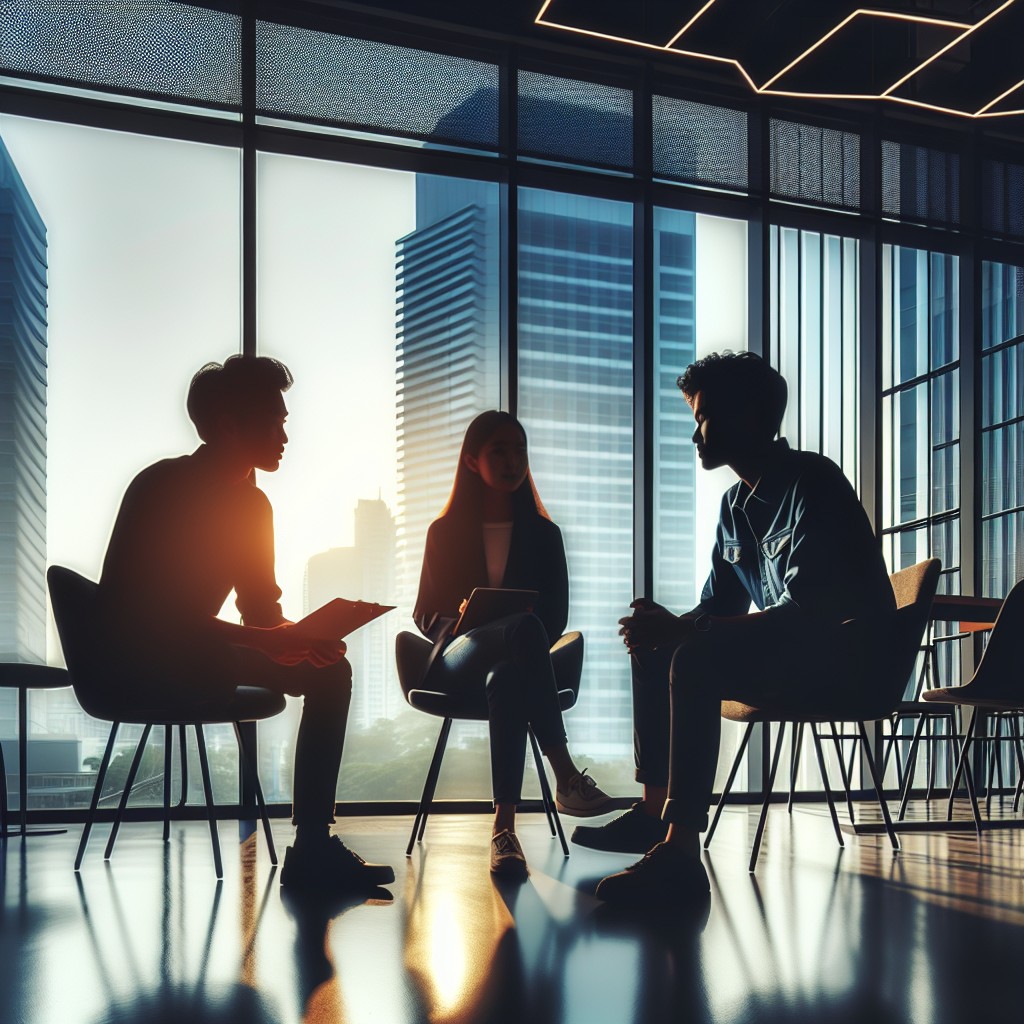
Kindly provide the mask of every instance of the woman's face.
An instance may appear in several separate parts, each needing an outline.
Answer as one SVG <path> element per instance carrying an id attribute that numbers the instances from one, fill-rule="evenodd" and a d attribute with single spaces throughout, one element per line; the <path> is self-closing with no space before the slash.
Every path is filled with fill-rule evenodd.
<path id="1" fill-rule="evenodd" d="M 464 458 L 467 466 L 471 471 L 478 473 L 486 486 L 500 492 L 513 493 L 523 484 L 528 472 L 528 458 L 525 438 L 516 425 L 509 423 L 498 428 L 488 439 L 475 457 L 467 453 Z"/>

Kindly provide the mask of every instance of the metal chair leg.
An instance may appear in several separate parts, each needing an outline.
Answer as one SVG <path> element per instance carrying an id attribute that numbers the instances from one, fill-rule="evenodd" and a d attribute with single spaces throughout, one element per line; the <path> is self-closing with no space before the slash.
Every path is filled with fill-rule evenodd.
<path id="1" fill-rule="evenodd" d="M 953 799 L 955 792 L 955 787 L 961 775 L 965 778 L 977 832 L 980 838 L 982 826 L 973 779 L 973 775 L 969 762 L 969 752 L 976 730 L 979 715 L 976 710 L 972 717 L 961 745 L 953 787 L 950 794 L 947 818 L 951 819 Z"/>
<path id="2" fill-rule="evenodd" d="M 97 776 L 86 821 L 80 841 L 74 865 L 74 870 L 79 872 L 94 821 L 103 785 L 111 758 L 120 723 L 114 722 L 111 726 L 106 747 Z"/>
<path id="3" fill-rule="evenodd" d="M 188 775 L 187 743 L 186 728 L 184 724 L 179 724 L 178 728 L 179 732 L 179 752 L 181 783 L 178 806 L 184 807 L 187 800 L 189 784 Z"/>
<path id="4" fill-rule="evenodd" d="M 791 814 L 792 810 L 798 765 L 798 757 L 801 746 L 803 735 L 803 729 L 804 723 L 800 722 L 795 725 L 791 738 L 791 755 L 790 778 L 789 794 L 787 804 L 787 813 Z"/>
<path id="5" fill-rule="evenodd" d="M 219 879 L 223 877 L 223 871 L 217 824 L 215 814 L 211 778 L 202 724 L 194 723 L 198 749 L 200 766 L 207 809 L 207 814 L 210 830 L 213 849 L 216 877 Z"/>
<path id="6" fill-rule="evenodd" d="M 1000 715 L 995 714 L 991 716 L 994 726 L 994 736 L 988 736 L 986 730 L 986 737 L 989 743 L 987 780 L 986 791 L 986 817 L 991 818 L 991 805 L 996 765 L 999 759 L 998 754 L 1002 720 Z"/>
<path id="7" fill-rule="evenodd" d="M 104 860 L 111 858 L 113 848 L 120 826 L 125 808 L 152 728 L 152 724 L 146 724 L 134 755 L 112 826 L 104 854 Z"/>
<path id="8" fill-rule="evenodd" d="M 837 815 L 828 780 L 825 762 L 821 745 L 821 741 L 814 723 L 811 723 L 811 732 L 824 790 L 835 834 L 840 848 L 845 846 L 839 824 Z"/>
<path id="9" fill-rule="evenodd" d="M 907 760 L 899 810 L 897 816 L 900 821 L 904 819 L 916 768 L 917 753 L 921 736 L 925 723 L 926 716 L 922 714 L 918 721 Z"/>
<path id="10" fill-rule="evenodd" d="M 927 772 L 928 780 L 925 798 L 926 804 L 932 797 L 935 781 L 936 758 L 935 749 L 935 722 L 933 717 L 929 715 L 927 725 L 927 735 L 925 739 L 925 747 L 927 762 Z"/>
<path id="11" fill-rule="evenodd" d="M 1010 726 L 1014 740 L 1014 747 L 1017 761 L 1018 781 L 1015 792 L 1012 810 L 1016 814 L 1024 786 L 1024 752 L 1018 715 L 1014 714 L 1010 719 Z"/>
<path id="12" fill-rule="evenodd" d="M 780 756 L 785 730 L 785 722 L 779 722 L 779 731 L 767 782 L 765 786 L 765 792 L 748 868 L 749 872 L 753 873 L 758 856 L 765 825 L 770 798 L 773 788 Z M 763 725 L 765 730 L 764 743 L 766 749 L 770 739 L 770 723 L 766 721 Z"/>
<path id="13" fill-rule="evenodd" d="M 881 777 L 879 775 L 869 743 L 866 729 L 863 722 L 859 722 L 858 725 L 865 758 L 867 762 L 887 834 L 894 852 L 899 851 L 900 846 L 884 796 Z"/>
<path id="14" fill-rule="evenodd" d="M 846 799 L 849 817 L 851 825 L 855 824 L 855 820 L 851 789 L 851 776 L 846 764 L 842 748 L 842 743 L 839 737 L 835 722 L 830 722 L 831 735 L 836 749 L 838 762 Z M 856 739 L 853 743 L 853 753 L 856 749 Z"/>
<path id="15" fill-rule="evenodd" d="M 8 838 L 8 808 L 6 768 L 3 756 L 2 747 L 0 743 L 0 839 L 4 839 Z"/>
<path id="16" fill-rule="evenodd" d="M 452 722 L 451 718 L 445 718 L 441 727 L 431 762 L 425 779 L 421 798 L 413 824 L 406 852 L 407 857 L 411 856 L 412 850 L 415 843 L 422 840 L 426 822 L 439 774 L 441 764 Z"/>
<path id="17" fill-rule="evenodd" d="M 527 728 L 539 777 L 542 800 L 549 823 L 552 827 L 552 836 L 557 835 L 564 855 L 569 857 L 569 850 L 544 767 L 541 752 L 532 728 Z"/>
<path id="18" fill-rule="evenodd" d="M 244 760 L 247 773 L 252 782 L 253 789 L 262 821 L 271 864 L 277 866 L 278 860 L 270 823 L 255 757 L 253 753 L 244 742 L 239 723 L 234 721 L 233 725 L 240 756 Z"/>
<path id="19" fill-rule="evenodd" d="M 170 803 L 173 727 L 167 723 L 164 727 L 164 761 L 163 802 L 164 816 L 162 841 L 168 842 L 170 837 Z"/>
<path id="20" fill-rule="evenodd" d="M 736 754 L 712 820 L 704 838 L 703 844 L 704 850 L 709 848 L 716 829 L 728 795 L 731 790 L 733 782 L 754 727 L 756 723 L 750 722 L 747 726 Z"/>

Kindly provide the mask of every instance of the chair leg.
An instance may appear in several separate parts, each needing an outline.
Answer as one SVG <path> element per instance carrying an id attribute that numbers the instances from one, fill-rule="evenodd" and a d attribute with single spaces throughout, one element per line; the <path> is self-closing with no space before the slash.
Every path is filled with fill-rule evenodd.
<path id="1" fill-rule="evenodd" d="M 711 823 L 704 838 L 703 844 L 704 850 L 709 848 L 716 829 L 728 795 L 731 790 L 733 782 L 754 727 L 755 723 L 751 722 L 747 726 L 736 754 Z"/>
<path id="2" fill-rule="evenodd" d="M 168 843 L 170 836 L 170 803 L 173 727 L 167 723 L 164 727 L 164 765 L 163 798 L 164 817 L 163 826 L 163 841 Z"/>
<path id="3" fill-rule="evenodd" d="M 849 817 L 851 825 L 855 824 L 855 820 L 851 789 L 851 775 L 847 768 L 842 748 L 842 743 L 839 737 L 835 722 L 830 722 L 830 728 L 833 742 L 836 749 L 841 778 L 845 793 Z M 856 749 L 856 739 L 853 743 L 853 753 Z"/>
<path id="4" fill-rule="evenodd" d="M 201 771 L 212 843 L 216 876 L 220 880 L 223 876 L 223 870 L 217 825 L 214 806 L 211 778 L 203 728 L 202 724 L 194 722 Z"/>
<path id="5" fill-rule="evenodd" d="M 113 722 L 111 727 L 107 743 L 97 776 L 86 821 L 80 841 L 74 865 L 74 870 L 79 872 L 91 831 L 93 826 L 102 788 L 115 744 L 119 723 Z"/>
<path id="6" fill-rule="evenodd" d="M 835 834 L 840 848 L 845 846 L 829 784 L 820 738 L 815 724 L 811 723 L 810 728 L 825 794 Z"/>
<path id="7" fill-rule="evenodd" d="M 792 810 L 798 765 L 798 757 L 801 747 L 804 723 L 800 722 L 795 725 L 791 738 L 791 758 L 789 794 L 787 804 L 787 813 L 791 814 Z"/>
<path id="8" fill-rule="evenodd" d="M 891 756 L 895 747 L 896 753 L 897 779 L 897 788 L 902 790 L 902 772 L 899 757 L 899 749 L 897 745 L 898 731 L 903 719 L 897 712 L 890 720 L 890 732 L 884 752 L 881 771 L 883 779 Z"/>
<path id="9" fill-rule="evenodd" d="M 233 725 L 240 756 L 244 761 L 247 773 L 252 782 L 253 789 L 262 821 L 271 864 L 277 866 L 278 860 L 270 823 L 255 757 L 252 751 L 244 743 L 242 733 L 238 722 L 234 722 Z"/>
<path id="10" fill-rule="evenodd" d="M 916 768 L 917 753 L 922 732 L 925 725 L 926 715 L 921 714 L 919 718 L 907 759 L 898 817 L 900 821 L 904 819 Z"/>
<path id="11" fill-rule="evenodd" d="M 868 765 L 873 784 L 888 837 L 894 852 L 899 851 L 900 847 L 883 793 L 882 780 L 879 775 L 869 743 L 866 728 L 863 722 L 859 722 L 858 726 L 865 759 Z"/>
<path id="12" fill-rule="evenodd" d="M 933 717 L 928 715 L 927 736 L 925 736 L 928 780 L 925 798 L 926 803 L 931 800 L 935 782 L 936 765 L 935 744 L 935 721 Z"/>
<path id="13" fill-rule="evenodd" d="M 1010 726 L 1014 740 L 1014 748 L 1017 760 L 1018 780 L 1012 810 L 1016 814 L 1024 786 L 1024 752 L 1018 715 L 1014 714 L 1010 719 Z"/>
<path id="14" fill-rule="evenodd" d="M 965 778 L 977 832 L 980 838 L 982 826 L 973 779 L 973 775 L 969 762 L 969 751 L 976 732 L 977 724 L 980 715 L 976 710 L 972 717 L 961 745 L 956 772 L 947 810 L 947 818 L 951 820 L 953 799 L 956 785 L 961 775 Z"/>
<path id="15" fill-rule="evenodd" d="M 189 784 L 188 775 L 187 741 L 186 728 L 185 724 L 179 724 L 178 728 L 179 732 L 179 752 L 181 783 L 180 788 L 178 807 L 183 808 L 187 801 Z"/>
<path id="16" fill-rule="evenodd" d="M 773 789 L 785 731 L 786 722 L 779 722 L 779 730 L 768 778 L 765 788 L 763 801 L 748 868 L 749 872 L 753 873 L 758 856 L 765 825 L 770 798 Z M 770 722 L 763 722 L 765 749 L 770 741 Z"/>
<path id="17" fill-rule="evenodd" d="M 991 818 L 991 806 L 995 775 L 995 770 L 998 759 L 998 752 L 1002 720 L 1000 715 L 996 714 L 992 716 L 994 727 L 994 736 L 990 736 L 986 733 L 989 743 L 987 780 L 986 791 L 986 817 Z"/>
<path id="18" fill-rule="evenodd" d="M 0 840 L 8 838 L 8 809 L 6 768 L 3 756 L 2 747 L 0 743 Z"/>
<path id="19" fill-rule="evenodd" d="M 543 763 L 540 749 L 532 728 L 527 728 L 539 777 L 540 787 L 545 811 L 548 817 L 549 824 L 552 828 L 552 836 L 557 836 L 559 840 L 564 856 L 569 857 L 569 850 L 551 791 L 550 786 Z"/>
<path id="20" fill-rule="evenodd" d="M 405 855 L 409 857 L 416 842 L 422 841 L 424 831 L 439 773 L 441 764 L 452 722 L 452 718 L 445 718 L 441 727 L 430 766 L 426 776 L 419 806 L 415 817 Z"/>
<path id="21" fill-rule="evenodd" d="M 123 818 L 123 814 L 149 737 L 153 726 L 147 723 L 144 727 L 142 735 L 136 749 L 125 783 L 108 839 L 104 854 L 105 861 L 111 857 L 114 844 Z"/>

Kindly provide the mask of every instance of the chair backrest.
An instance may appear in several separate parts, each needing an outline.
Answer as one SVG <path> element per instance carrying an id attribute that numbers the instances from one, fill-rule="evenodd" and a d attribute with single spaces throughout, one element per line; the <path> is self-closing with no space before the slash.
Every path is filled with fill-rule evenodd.
<path id="1" fill-rule="evenodd" d="M 980 662 L 969 684 L 973 693 L 1014 700 L 1019 699 L 1024 703 L 1024 579 L 1013 586 L 1000 608 Z"/>
<path id="2" fill-rule="evenodd" d="M 890 636 L 886 658 L 886 680 L 893 684 L 882 688 L 891 698 L 893 708 L 899 702 L 915 664 L 930 617 L 931 608 L 940 576 L 941 562 L 936 558 L 931 558 L 891 574 L 890 579 L 897 607 L 893 631 Z"/>
<path id="3" fill-rule="evenodd" d="M 110 690 L 103 682 L 105 672 L 102 665 L 103 643 L 100 627 L 98 584 L 65 567 L 54 565 L 47 570 L 47 582 L 55 621 L 62 648 L 76 697 L 85 711 L 94 717 L 109 718 Z"/>

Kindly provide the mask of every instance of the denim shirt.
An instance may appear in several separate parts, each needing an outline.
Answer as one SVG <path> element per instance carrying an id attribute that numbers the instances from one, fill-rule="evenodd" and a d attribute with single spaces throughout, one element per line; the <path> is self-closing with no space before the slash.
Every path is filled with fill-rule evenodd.
<path id="1" fill-rule="evenodd" d="M 879 544 L 856 494 L 839 467 L 825 456 L 791 449 L 785 439 L 777 440 L 760 481 L 752 489 L 741 480 L 723 496 L 711 570 L 696 610 L 730 617 L 748 612 L 751 601 L 760 610 L 775 610 L 775 614 L 806 614 L 821 622 L 836 624 L 894 610 L 895 601 Z"/>

